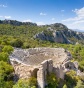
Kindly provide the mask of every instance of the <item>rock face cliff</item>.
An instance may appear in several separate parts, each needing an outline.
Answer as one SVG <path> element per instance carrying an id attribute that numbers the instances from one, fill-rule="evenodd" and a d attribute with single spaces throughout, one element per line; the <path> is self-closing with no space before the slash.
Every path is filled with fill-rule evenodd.
<path id="1" fill-rule="evenodd" d="M 54 23 L 56 24 L 52 24 L 48 26 L 46 30 L 42 31 L 42 32 L 35 35 L 34 38 L 40 39 L 43 40 L 52 41 L 50 42 L 64 43 L 68 44 L 71 43 L 75 43 L 79 41 L 84 41 L 84 33 L 73 31 L 69 29 L 64 25 L 60 23 Z"/>

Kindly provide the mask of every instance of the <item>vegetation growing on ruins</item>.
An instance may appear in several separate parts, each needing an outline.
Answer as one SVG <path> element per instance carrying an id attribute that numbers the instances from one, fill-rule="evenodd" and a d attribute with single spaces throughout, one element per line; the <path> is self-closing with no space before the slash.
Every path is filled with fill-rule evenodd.
<path id="1" fill-rule="evenodd" d="M 48 85 L 47 88 L 56 88 L 58 85 L 58 79 L 57 79 L 55 74 L 54 73 L 50 73 L 52 74 L 47 75 L 47 81 Z"/>

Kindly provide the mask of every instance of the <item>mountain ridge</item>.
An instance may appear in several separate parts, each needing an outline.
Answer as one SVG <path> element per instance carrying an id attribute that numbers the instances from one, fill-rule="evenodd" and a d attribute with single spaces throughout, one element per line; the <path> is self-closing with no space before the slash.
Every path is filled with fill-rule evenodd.
<path id="1" fill-rule="evenodd" d="M 66 26 L 60 23 L 54 23 L 56 24 L 51 24 L 50 27 L 49 27 L 45 30 L 40 33 L 37 34 L 33 37 L 43 40 L 45 40 L 53 42 L 64 43 L 68 44 L 72 43 L 72 44 L 76 43 L 76 42 L 81 40 L 84 41 L 84 33 L 80 32 L 77 32 L 67 28 Z M 73 40 L 72 41 L 72 39 L 73 39 Z"/>
<path id="2" fill-rule="evenodd" d="M 21 35 L 25 37 L 25 36 L 31 39 L 32 38 L 41 40 L 46 41 L 61 43 L 70 44 L 76 44 L 77 42 L 80 43 L 84 44 L 84 33 L 82 32 L 77 32 L 70 29 L 68 27 L 61 23 L 56 23 L 48 25 L 43 25 L 39 26 L 35 23 L 29 22 L 22 22 L 14 20 L 0 20 L 0 32 L 1 30 L 0 34 L 3 35 L 8 35 L 6 36 L 11 35 L 18 37 L 16 36 L 21 36 Z M 12 31 L 10 30 L 13 29 Z"/>
<path id="3" fill-rule="evenodd" d="M 23 22 L 15 20 L 10 20 L 4 19 L 6 20 L 0 20 L 0 24 L 10 24 L 15 26 L 28 25 L 37 26 L 37 24 L 36 23 L 28 22 Z"/>

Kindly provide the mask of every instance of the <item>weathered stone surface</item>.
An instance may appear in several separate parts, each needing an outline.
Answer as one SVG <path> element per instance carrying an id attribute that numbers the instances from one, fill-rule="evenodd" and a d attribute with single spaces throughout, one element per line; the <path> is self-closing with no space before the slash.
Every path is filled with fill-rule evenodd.
<path id="1" fill-rule="evenodd" d="M 57 74 L 56 75 L 57 77 L 63 79 L 64 79 L 64 76 L 66 72 L 72 69 L 75 70 L 77 70 L 78 66 L 77 67 L 77 62 L 74 63 L 70 62 L 71 56 L 71 54 L 69 52 L 62 48 L 33 48 L 26 50 L 19 49 L 15 49 L 13 53 L 10 56 L 10 61 L 13 66 L 15 70 L 15 74 L 20 78 L 25 79 L 27 79 L 33 76 L 37 78 L 38 88 L 45 88 L 45 85 L 47 85 L 46 78 L 47 75 L 51 73 Z"/>
<path id="2" fill-rule="evenodd" d="M 16 64 L 18 65 L 13 65 L 15 72 L 16 75 L 18 75 L 18 77 L 23 79 L 27 79 L 31 77 L 32 77 L 32 75 L 34 68 L 32 66 L 28 66 L 21 64 Z"/>
<path id="3" fill-rule="evenodd" d="M 29 49 L 24 50 L 22 49 L 15 49 L 11 56 L 10 55 L 10 60 L 14 60 L 21 63 L 28 65 L 36 66 L 43 62 L 45 60 L 47 60 L 52 59 L 54 63 L 53 64 L 55 65 L 61 63 L 66 60 L 69 60 L 71 58 L 71 54 L 67 51 L 64 50 L 66 49 L 60 48 L 31 48 Z"/>

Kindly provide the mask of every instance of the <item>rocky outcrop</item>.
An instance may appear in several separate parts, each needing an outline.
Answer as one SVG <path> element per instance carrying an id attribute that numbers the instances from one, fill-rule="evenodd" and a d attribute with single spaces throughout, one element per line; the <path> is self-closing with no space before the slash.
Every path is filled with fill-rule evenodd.
<path id="1" fill-rule="evenodd" d="M 52 30 L 54 31 L 48 30 L 46 32 L 51 32 L 50 33 L 50 34 L 45 33 L 45 32 L 46 31 L 44 31 L 40 33 L 35 35 L 35 38 L 42 39 L 40 40 L 45 40 L 53 42 L 62 43 L 67 43 L 67 44 L 71 43 L 71 41 L 67 39 L 67 38 L 63 32 L 64 31 L 60 31 Z"/>
<path id="2" fill-rule="evenodd" d="M 76 43 L 78 41 L 84 41 L 84 33 L 73 31 L 69 29 L 64 25 L 59 23 L 54 24 L 50 25 L 50 27 L 49 27 L 45 30 L 35 35 L 34 38 L 40 39 L 43 40 L 52 41 L 50 42 L 64 43 L 68 44 L 71 43 Z"/>

